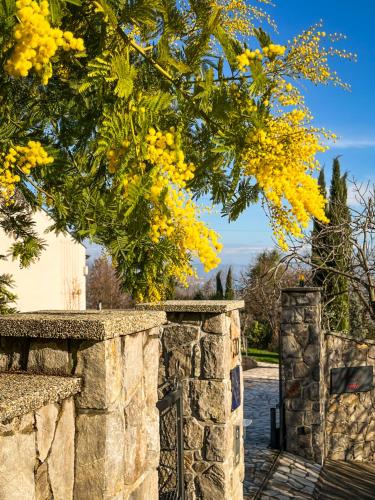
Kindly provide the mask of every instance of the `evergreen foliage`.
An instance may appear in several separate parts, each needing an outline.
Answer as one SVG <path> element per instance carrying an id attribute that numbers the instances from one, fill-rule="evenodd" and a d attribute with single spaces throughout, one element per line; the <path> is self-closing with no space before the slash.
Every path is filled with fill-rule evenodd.
<path id="1" fill-rule="evenodd" d="M 326 260 L 328 251 L 327 247 L 326 234 L 324 230 L 324 225 L 318 220 L 314 218 L 313 224 L 312 241 L 312 251 L 311 258 L 314 265 L 314 271 L 312 277 L 313 286 L 322 287 L 326 276 L 326 272 L 319 268 Z M 322 168 L 319 173 L 318 182 L 321 192 L 325 199 L 327 199 L 327 195 L 325 177 L 324 169 Z M 326 214 L 328 217 L 328 207 L 326 207 Z"/>
<path id="2" fill-rule="evenodd" d="M 0 315 L 9 314 L 16 312 L 16 308 L 12 305 L 15 301 L 17 297 L 11 290 L 14 284 L 12 277 L 8 274 L 0 274 Z M 4 257 L 0 256 L 0 260 Z"/>
<path id="3" fill-rule="evenodd" d="M 221 275 L 221 271 L 219 271 L 216 275 L 216 290 L 215 299 L 219 300 L 223 300 L 224 298 L 224 291 L 222 283 Z"/>
<path id="4" fill-rule="evenodd" d="M 352 250 L 349 236 L 350 212 L 347 203 L 347 176 L 341 174 L 339 158 L 335 158 L 333 162 L 329 201 L 327 208 L 328 226 L 323 225 L 318 221 L 314 221 L 312 244 L 312 262 L 314 266 L 313 281 L 315 285 L 323 288 L 323 297 L 325 305 L 324 318 L 327 325 L 330 329 L 338 331 L 349 331 L 349 282 L 346 277 L 328 270 L 325 268 L 333 268 L 343 272 L 347 271 Z M 325 189 L 324 171 L 322 170 L 319 177 L 319 184 L 324 195 Z"/>
<path id="5" fill-rule="evenodd" d="M 234 290 L 232 273 L 232 269 L 233 268 L 229 267 L 226 279 L 225 292 L 225 299 L 228 300 L 233 300 L 234 298 Z"/>
<path id="6" fill-rule="evenodd" d="M 347 203 L 347 174 L 341 175 L 339 159 L 335 158 L 333 164 L 328 213 L 331 226 L 338 229 L 334 231 L 328 232 L 329 238 L 328 245 L 331 251 L 327 264 L 331 267 L 346 273 L 349 265 L 352 249 L 349 236 L 350 213 Z M 326 309 L 326 314 L 329 319 L 331 329 L 338 331 L 349 331 L 349 281 L 345 276 L 329 272 L 324 281 L 324 293 L 327 304 Z"/>

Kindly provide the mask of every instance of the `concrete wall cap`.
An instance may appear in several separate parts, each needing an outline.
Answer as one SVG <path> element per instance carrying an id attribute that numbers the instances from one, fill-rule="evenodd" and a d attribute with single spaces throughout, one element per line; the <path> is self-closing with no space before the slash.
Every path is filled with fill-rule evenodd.
<path id="1" fill-rule="evenodd" d="M 103 340 L 131 334 L 151 329 L 160 326 L 166 322 L 166 316 L 165 312 L 130 310 L 105 310 L 103 311 L 41 311 L 33 313 L 19 313 L 0 317 L 0 336 L 65 339 L 70 338 L 96 340 Z"/>
<path id="2" fill-rule="evenodd" d="M 136 305 L 136 309 L 140 310 L 172 312 L 217 313 L 223 313 L 244 308 L 244 300 L 172 300 L 170 301 L 151 303 L 141 303 Z"/>
<path id="3" fill-rule="evenodd" d="M 321 292 L 323 288 L 319 287 L 289 287 L 291 288 L 286 288 L 282 289 L 282 293 L 296 293 L 294 292 L 304 293 Z"/>
<path id="4" fill-rule="evenodd" d="M 0 423 L 39 409 L 47 404 L 59 402 L 77 393 L 81 390 L 81 379 L 76 377 L 47 376 L 43 375 L 34 375 L 22 373 L 0 373 Z"/>

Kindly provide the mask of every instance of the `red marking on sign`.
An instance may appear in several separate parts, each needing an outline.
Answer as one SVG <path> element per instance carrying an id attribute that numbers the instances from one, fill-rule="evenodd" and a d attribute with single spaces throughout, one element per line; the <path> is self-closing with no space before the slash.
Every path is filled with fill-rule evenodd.
<path id="1" fill-rule="evenodd" d="M 353 390 L 358 389 L 360 386 L 360 384 L 356 383 L 350 383 L 352 384 L 348 384 L 348 389 Z"/>

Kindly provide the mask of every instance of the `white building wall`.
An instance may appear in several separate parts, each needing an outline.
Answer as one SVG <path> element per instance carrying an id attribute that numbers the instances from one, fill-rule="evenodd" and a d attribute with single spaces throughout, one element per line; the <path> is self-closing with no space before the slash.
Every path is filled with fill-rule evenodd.
<path id="1" fill-rule="evenodd" d="M 21 312 L 37 310 L 84 310 L 86 306 L 86 263 L 84 246 L 76 242 L 68 235 L 56 234 L 52 232 L 45 232 L 52 222 L 45 212 L 41 211 L 35 214 L 36 229 L 40 236 L 46 243 L 46 249 L 42 251 L 40 259 L 26 268 L 20 268 L 18 261 L 13 261 L 10 256 L 5 260 L 0 260 L 0 273 L 7 273 L 12 275 L 15 282 L 14 291 L 18 298 L 16 304 L 17 309 Z M 0 228 L 0 254 L 7 255 L 12 242 Z"/>

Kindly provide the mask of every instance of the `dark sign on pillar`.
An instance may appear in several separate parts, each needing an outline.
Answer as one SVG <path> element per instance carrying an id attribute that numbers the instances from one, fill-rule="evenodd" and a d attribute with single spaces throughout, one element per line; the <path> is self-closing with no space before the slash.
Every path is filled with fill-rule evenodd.
<path id="1" fill-rule="evenodd" d="M 373 366 L 362 366 L 360 367 L 348 367 L 331 369 L 331 394 L 351 393 L 371 391 L 373 385 Z"/>
<path id="2" fill-rule="evenodd" d="M 241 373 L 240 366 L 236 366 L 235 368 L 230 371 L 230 375 L 232 394 L 232 399 L 231 410 L 233 411 L 238 408 L 241 404 Z"/>

